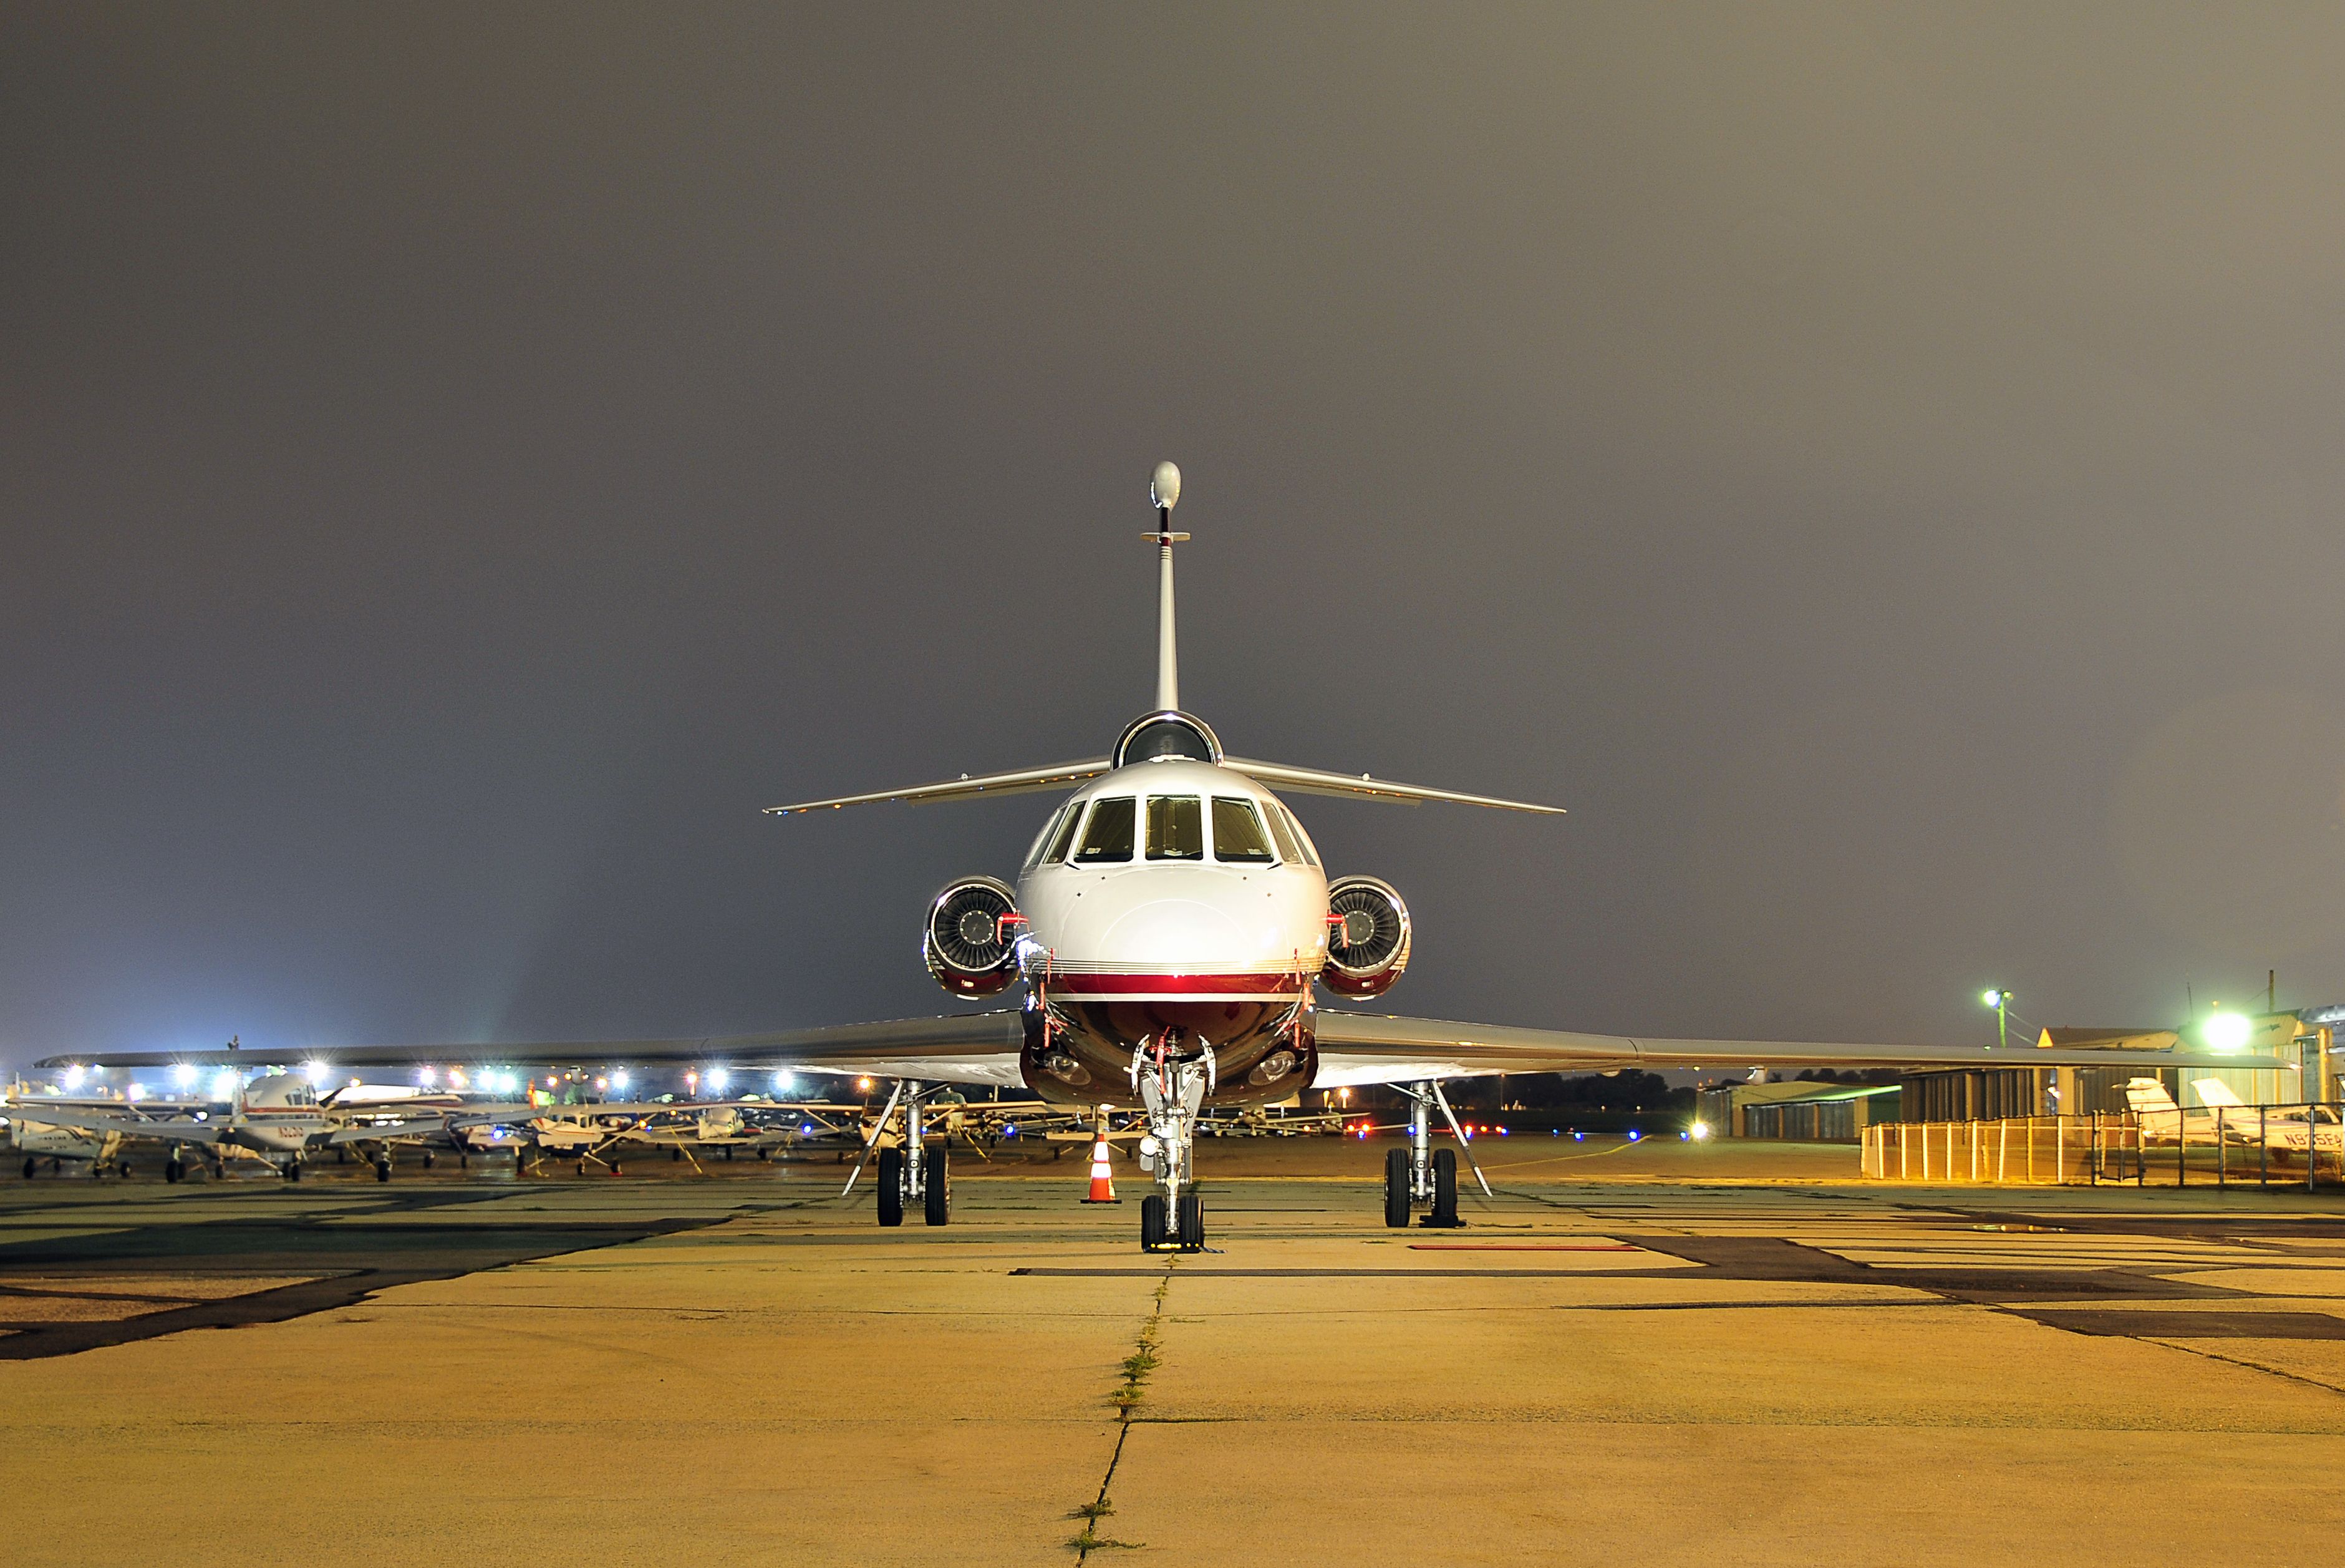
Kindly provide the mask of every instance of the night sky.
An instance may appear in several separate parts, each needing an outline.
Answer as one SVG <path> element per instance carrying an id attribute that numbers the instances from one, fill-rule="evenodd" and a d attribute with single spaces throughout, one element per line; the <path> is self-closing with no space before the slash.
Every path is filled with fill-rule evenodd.
<path id="1" fill-rule="evenodd" d="M 1947 1041 L 1991 1038 L 1978 988 L 2006 983 L 2034 1023 L 2167 1024 L 2196 1000 L 2345 1001 L 2345 694 L 2329 595 L 2345 576 L 2345 15 L 2329 7 L 1095 8 L 103 5 L 0 9 L 0 1061 L 70 1049 L 634 1036 L 763 1029 L 948 1010 L 917 955 L 923 902 L 950 876 L 1010 872 L 1051 798 L 767 819 L 763 805 L 1100 753 L 1152 693 L 1149 467 L 1182 464 L 1183 696 L 1237 753 L 1568 805 L 1564 819 L 1295 799 L 1335 870 L 1393 880 L 1417 916 L 1414 966 L 1386 1003 L 1405 1013 L 1659 1034 Z"/>

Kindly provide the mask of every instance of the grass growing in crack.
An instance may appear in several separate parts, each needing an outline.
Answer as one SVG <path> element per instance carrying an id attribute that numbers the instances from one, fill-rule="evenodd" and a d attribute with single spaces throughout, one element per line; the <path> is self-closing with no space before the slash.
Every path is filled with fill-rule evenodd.
<path id="1" fill-rule="evenodd" d="M 1097 1521 L 1115 1512 L 1107 1492 L 1136 1408 L 1145 1401 L 1144 1385 L 1160 1362 L 1157 1348 L 1171 1278 L 1170 1268 L 1153 1293 L 1152 1312 L 1142 1327 L 1134 1352 L 1120 1363 L 1123 1377 L 1122 1384 L 1109 1393 L 1109 1402 L 1117 1410 L 1121 1428 L 1115 1453 L 1096 1501 L 1075 1510 L 1069 1517 L 1085 1520 L 1082 1530 L 1067 1543 L 1084 1559 L 1093 1551 L 1140 1549 L 1144 1543 L 1099 1535 Z"/>

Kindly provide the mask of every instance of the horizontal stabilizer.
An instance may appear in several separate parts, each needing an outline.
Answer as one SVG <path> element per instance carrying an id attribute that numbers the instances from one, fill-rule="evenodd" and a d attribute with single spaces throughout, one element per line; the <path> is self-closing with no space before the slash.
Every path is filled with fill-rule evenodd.
<path id="1" fill-rule="evenodd" d="M 1564 814 L 1564 808 L 1404 784 L 1363 774 L 1354 775 L 1237 758 L 1225 758 L 1223 765 L 1272 788 L 1327 796 L 1367 798 L 1414 805 L 1425 801 L 1455 803 L 1541 814 Z"/>

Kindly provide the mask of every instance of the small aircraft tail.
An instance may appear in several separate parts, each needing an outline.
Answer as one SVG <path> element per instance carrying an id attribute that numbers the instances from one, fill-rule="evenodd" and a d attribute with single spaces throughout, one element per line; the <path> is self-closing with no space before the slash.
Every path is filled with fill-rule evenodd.
<path id="1" fill-rule="evenodd" d="M 2126 1094 L 2129 1108 L 2140 1115 L 2174 1115 L 2180 1109 L 2158 1079 L 2137 1077 L 2127 1081 Z"/>
<path id="2" fill-rule="evenodd" d="M 2217 1078 L 2207 1077 L 2192 1080 L 2192 1085 L 2203 1104 L 2210 1108 L 2231 1109 L 2249 1109 L 2228 1084 Z"/>

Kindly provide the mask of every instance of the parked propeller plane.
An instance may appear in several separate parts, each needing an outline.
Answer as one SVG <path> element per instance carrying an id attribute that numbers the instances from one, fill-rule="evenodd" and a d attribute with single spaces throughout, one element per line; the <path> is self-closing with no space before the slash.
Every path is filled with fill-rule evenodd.
<path id="1" fill-rule="evenodd" d="M 880 1223 L 898 1225 L 909 1203 L 936 1225 L 949 1217 L 948 1149 L 924 1125 L 928 1106 L 949 1084 L 1022 1088 L 1058 1105 L 1136 1109 L 1144 1120 L 1141 1163 L 1160 1186 L 1140 1204 L 1140 1243 L 1146 1250 L 1202 1248 L 1207 1231 L 1193 1152 L 1204 1111 L 1284 1101 L 1303 1090 L 1389 1084 L 1413 1104 L 1409 1146 L 1390 1151 L 1384 1174 L 1386 1223 L 1458 1224 L 1456 1152 L 1430 1146 L 1435 1113 L 1465 1145 L 1442 1086 L 1450 1080 L 1508 1074 L 1728 1066 L 2109 1065 L 2109 1053 L 1906 1044 L 1651 1039 L 1389 1016 L 1319 1003 L 1315 986 L 1346 1003 L 1377 997 L 1400 978 L 1411 956 L 1412 916 L 1398 891 L 1372 875 L 1329 876 L 1307 831 L 1275 790 L 1416 804 L 1433 801 L 1555 816 L 1562 808 L 1230 756 L 1206 721 L 1182 708 L 1178 685 L 1173 562 L 1181 474 L 1166 462 L 1152 476 L 1159 608 L 1156 698 L 1101 757 L 769 808 L 778 817 L 886 802 L 932 802 L 1068 789 L 1036 837 L 1014 883 L 979 874 L 948 883 L 927 910 L 922 943 L 930 975 L 956 999 L 1019 995 L 1019 1004 L 991 1011 L 738 1036 L 494 1046 L 499 1062 L 542 1064 L 695 1063 L 793 1069 L 889 1079 L 904 1134 L 879 1151 Z M 338 1068 L 419 1065 L 482 1057 L 490 1048 L 445 1044 L 303 1048 L 285 1060 L 321 1059 Z M 209 1054 L 130 1053 L 47 1061 L 131 1066 L 219 1060 Z M 2279 1064 L 2172 1050 L 2139 1054 L 2146 1064 L 2244 1066 Z"/>

